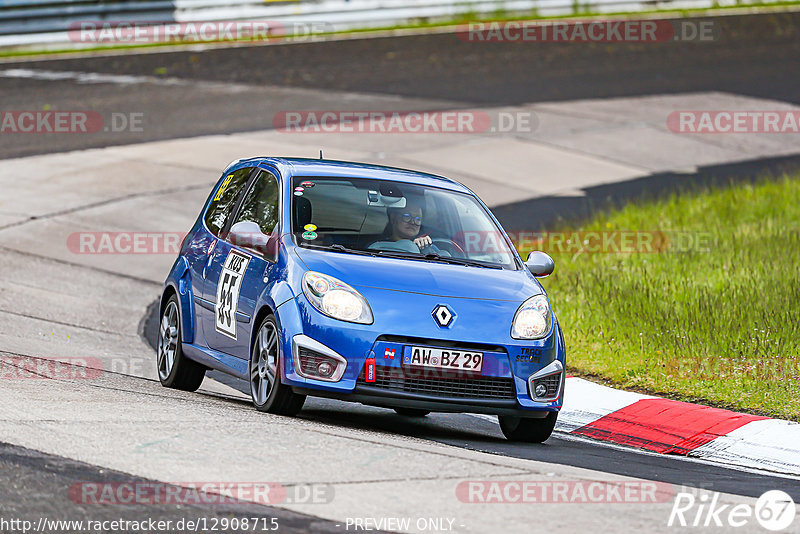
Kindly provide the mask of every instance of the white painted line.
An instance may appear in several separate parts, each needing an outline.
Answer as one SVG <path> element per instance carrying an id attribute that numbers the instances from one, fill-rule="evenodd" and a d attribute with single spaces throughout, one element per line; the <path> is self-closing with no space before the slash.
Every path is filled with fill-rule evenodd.
<path id="1" fill-rule="evenodd" d="M 162 86 L 195 86 L 210 89 L 238 92 L 255 89 L 257 87 L 240 84 L 191 80 L 173 77 L 164 77 L 133 75 L 99 73 L 75 71 L 58 71 L 16 68 L 0 70 L 0 77 L 6 78 L 29 79 L 45 81 L 62 81 L 66 80 L 73 81 L 79 84 L 102 84 L 131 85 L 148 84 Z"/>
<path id="2" fill-rule="evenodd" d="M 612 442 L 597 440 L 577 434 L 558 430 L 558 424 L 552 437 L 566 441 L 586 443 L 594 447 L 607 448 L 647 456 L 658 457 L 678 462 L 687 462 L 712 466 L 736 471 L 776 477 L 800 481 L 800 475 L 769 470 L 763 466 L 747 466 L 728 463 L 720 465 L 722 461 L 710 458 L 676 455 L 666 455 L 656 452 L 643 449 L 634 448 Z M 485 414 L 478 414 L 471 413 L 467 415 L 497 423 L 497 417 Z"/>
<path id="3" fill-rule="evenodd" d="M 690 452 L 690 456 L 706 459 L 721 463 L 740 465 L 765 470 L 800 475 L 800 424 L 783 420 L 769 419 L 765 420 L 753 421 Z"/>

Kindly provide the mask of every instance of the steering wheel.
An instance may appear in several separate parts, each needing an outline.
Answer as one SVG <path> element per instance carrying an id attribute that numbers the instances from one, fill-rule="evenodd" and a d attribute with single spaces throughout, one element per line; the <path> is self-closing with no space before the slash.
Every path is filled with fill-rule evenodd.
<path id="1" fill-rule="evenodd" d="M 461 258 L 465 258 L 466 254 L 462 247 L 456 242 L 450 239 L 444 238 L 432 238 L 432 244 L 442 244 L 446 245 L 445 250 L 448 250 L 453 255 L 457 250 Z"/>

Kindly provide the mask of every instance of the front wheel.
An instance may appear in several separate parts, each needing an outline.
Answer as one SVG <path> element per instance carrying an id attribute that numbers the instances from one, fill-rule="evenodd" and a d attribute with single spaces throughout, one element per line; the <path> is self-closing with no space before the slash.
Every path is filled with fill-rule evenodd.
<path id="1" fill-rule="evenodd" d="M 289 386 L 282 384 L 280 380 L 281 348 L 279 330 L 274 316 L 270 315 L 263 320 L 257 331 L 250 360 L 250 387 L 252 400 L 257 410 L 274 414 L 292 416 L 297 414 L 301 409 L 305 401 L 305 396 L 294 393 Z"/>
<path id="2" fill-rule="evenodd" d="M 157 358 L 158 374 L 161 384 L 166 387 L 187 391 L 197 391 L 204 379 L 206 368 L 202 365 L 185 357 L 182 352 L 182 336 L 180 314 L 176 295 L 172 295 L 164 308 L 159 329 L 157 348 Z"/>
<path id="3" fill-rule="evenodd" d="M 511 416 L 498 416 L 499 423 L 502 431 L 506 438 L 512 441 L 518 441 L 532 443 L 541 443 L 548 439 L 552 433 L 558 417 L 558 412 L 549 412 L 545 418 L 526 418 Z"/>

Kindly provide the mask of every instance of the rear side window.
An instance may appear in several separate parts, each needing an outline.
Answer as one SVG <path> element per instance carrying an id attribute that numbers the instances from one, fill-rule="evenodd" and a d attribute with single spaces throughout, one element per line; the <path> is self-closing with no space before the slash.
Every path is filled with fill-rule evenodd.
<path id="1" fill-rule="evenodd" d="M 234 208 L 240 193 L 247 182 L 249 177 L 252 172 L 253 168 L 242 168 L 226 176 L 214 195 L 205 216 L 205 221 L 212 233 L 218 236 L 224 227 Z"/>

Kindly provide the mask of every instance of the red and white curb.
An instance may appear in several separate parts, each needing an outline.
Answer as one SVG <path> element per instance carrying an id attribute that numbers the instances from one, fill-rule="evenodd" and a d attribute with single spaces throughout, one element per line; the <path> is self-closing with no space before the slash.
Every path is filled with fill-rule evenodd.
<path id="1" fill-rule="evenodd" d="M 563 407 L 555 431 L 645 450 L 656 453 L 684 456 L 741 468 L 766 470 L 789 475 L 800 475 L 800 424 L 791 422 L 619 390 L 575 377 L 567 377 Z"/>
<path id="2" fill-rule="evenodd" d="M 681 455 L 736 466 L 766 470 L 787 474 L 800 475 L 800 424 L 786 421 L 618 390 L 575 377 L 568 377 L 566 381 L 564 406 L 559 416 L 557 431 L 644 449 L 656 453 Z"/>

